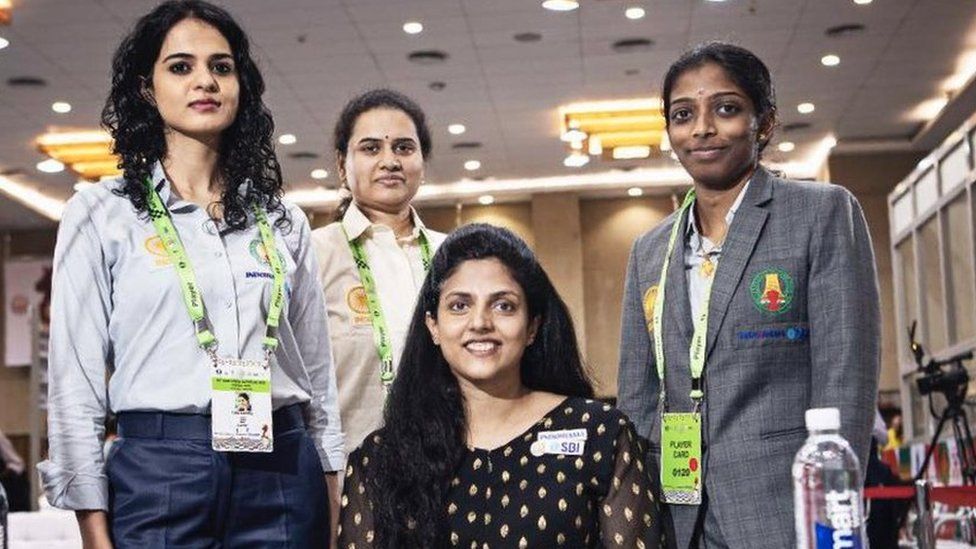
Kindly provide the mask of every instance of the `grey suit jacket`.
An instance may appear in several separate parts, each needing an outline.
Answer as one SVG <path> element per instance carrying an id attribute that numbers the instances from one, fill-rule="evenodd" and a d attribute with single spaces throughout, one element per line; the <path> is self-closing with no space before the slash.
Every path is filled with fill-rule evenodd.
<path id="1" fill-rule="evenodd" d="M 832 184 L 785 181 L 759 167 L 729 228 L 713 283 L 707 339 L 703 413 L 703 480 L 711 512 L 717 517 L 721 536 L 730 547 L 782 549 L 795 546 L 791 464 L 806 436 L 804 411 L 816 407 L 839 407 L 843 434 L 857 452 L 864 473 L 875 406 L 880 355 L 879 297 L 873 251 L 861 208 L 850 192 Z M 659 384 L 649 327 L 650 309 L 645 313 L 645 295 L 658 283 L 671 228 L 678 215 L 674 214 L 635 242 L 630 258 L 624 297 L 618 390 L 619 406 L 651 442 L 652 471 L 659 471 L 660 433 Z M 668 274 L 663 321 L 668 411 L 691 411 L 689 353 L 693 325 L 684 270 L 683 247 L 676 244 Z M 700 507 L 669 505 L 677 546 L 688 548 Z"/>

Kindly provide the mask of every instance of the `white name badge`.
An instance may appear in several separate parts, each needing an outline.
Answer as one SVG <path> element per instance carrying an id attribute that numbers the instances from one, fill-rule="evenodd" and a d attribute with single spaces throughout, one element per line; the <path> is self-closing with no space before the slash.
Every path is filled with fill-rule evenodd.
<path id="1" fill-rule="evenodd" d="M 546 454 L 581 455 L 582 456 L 587 438 L 587 430 L 582 428 L 569 430 L 547 431 L 540 432 L 537 436 L 537 440 L 530 446 L 530 452 L 537 457 Z"/>
<path id="2" fill-rule="evenodd" d="M 549 440 L 551 441 L 536 440 L 530 447 L 530 452 L 537 457 L 547 454 L 576 455 L 582 455 L 584 450 L 585 440 Z"/>
<path id="3" fill-rule="evenodd" d="M 234 452 L 273 452 L 273 435 L 270 367 L 267 360 L 249 360 L 217 356 L 213 363 L 211 375 L 212 397 L 212 448 L 217 451 Z"/>

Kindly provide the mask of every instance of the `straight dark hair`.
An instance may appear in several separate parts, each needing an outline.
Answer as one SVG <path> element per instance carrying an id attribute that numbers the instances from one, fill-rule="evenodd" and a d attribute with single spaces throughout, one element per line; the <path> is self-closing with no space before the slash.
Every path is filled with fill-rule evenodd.
<path id="1" fill-rule="evenodd" d="M 670 126 L 670 111 L 672 90 L 678 78 L 688 70 L 700 67 L 709 63 L 714 63 L 721 67 L 728 75 L 746 94 L 752 102 L 755 109 L 758 123 L 765 136 L 759 143 L 759 153 L 763 151 L 770 141 L 777 121 L 777 110 L 775 92 L 768 68 L 757 56 L 747 49 L 726 42 L 710 41 L 699 45 L 684 54 L 670 66 L 665 76 L 662 88 L 663 110 L 667 126 Z"/>
<path id="2" fill-rule="evenodd" d="M 522 383 L 529 388 L 564 395 L 592 398 L 594 391 L 580 355 L 572 320 L 568 309 L 528 246 L 509 230 L 485 224 L 474 224 L 460 228 L 448 237 L 436 253 L 422 288 L 407 337 L 404 352 L 384 410 L 384 426 L 376 454 L 366 471 L 365 487 L 373 510 L 378 548 L 423 548 L 444 546 L 445 498 L 465 449 L 467 422 L 463 399 L 458 382 L 439 347 L 435 345 L 425 323 L 426 313 L 436 316 L 443 284 L 464 261 L 494 258 L 502 262 L 526 294 L 529 317 L 541 319 L 535 341 L 526 348 L 520 364 Z"/>
<path id="3" fill-rule="evenodd" d="M 349 143 L 356 123 L 361 115 L 375 109 L 387 109 L 398 110 L 406 114 L 413 121 L 420 143 L 420 149 L 424 161 L 429 159 L 432 149 L 431 133 L 426 120 L 426 115 L 417 103 L 407 96 L 392 89 L 381 88 L 367 91 L 351 99 L 344 107 L 334 127 L 333 138 L 337 164 L 341 165 L 347 156 Z M 352 200 L 352 196 L 345 196 L 334 212 L 333 221 L 341 221 Z M 347 186 L 344 180 L 341 185 Z"/>

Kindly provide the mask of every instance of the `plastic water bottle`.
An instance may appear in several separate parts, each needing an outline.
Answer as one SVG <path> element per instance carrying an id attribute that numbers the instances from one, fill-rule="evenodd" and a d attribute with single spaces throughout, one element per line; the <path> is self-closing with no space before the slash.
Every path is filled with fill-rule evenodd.
<path id="1" fill-rule="evenodd" d="M 835 408 L 809 409 L 804 417 L 809 436 L 797 454 L 793 466 L 796 538 L 798 549 L 868 549 L 863 507 L 863 487 L 858 459 L 848 442 L 839 434 L 840 422 L 839 410 Z"/>

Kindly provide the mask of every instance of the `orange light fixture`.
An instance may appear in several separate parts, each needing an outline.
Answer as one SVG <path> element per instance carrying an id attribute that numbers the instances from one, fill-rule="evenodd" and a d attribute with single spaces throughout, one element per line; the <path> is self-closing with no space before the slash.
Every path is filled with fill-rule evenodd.
<path id="1" fill-rule="evenodd" d="M 112 140 L 108 133 L 102 130 L 54 130 L 40 136 L 34 142 L 39 151 L 66 165 L 81 178 L 90 181 L 97 181 L 102 178 L 120 175 L 122 171 L 118 168 L 119 160 L 111 151 Z"/>
<path id="2" fill-rule="evenodd" d="M 0 25 L 9 25 L 12 21 L 12 10 L 13 8 L 11 0 L 0 0 Z"/>
<path id="3" fill-rule="evenodd" d="M 634 99 L 575 103 L 560 107 L 561 127 L 561 140 L 576 144 L 575 150 L 582 149 L 605 160 L 647 158 L 662 150 L 662 141 L 666 141 L 665 126 L 660 100 L 656 98 Z M 578 147 L 580 142 L 584 143 L 585 147 Z"/>

